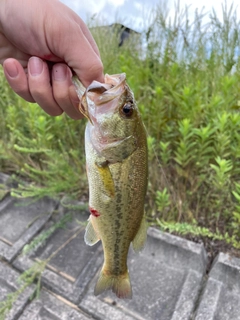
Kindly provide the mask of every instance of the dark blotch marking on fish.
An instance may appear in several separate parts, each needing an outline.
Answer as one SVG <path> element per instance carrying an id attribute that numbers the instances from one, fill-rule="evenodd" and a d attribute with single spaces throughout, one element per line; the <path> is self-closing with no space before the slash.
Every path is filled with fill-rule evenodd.
<path id="1" fill-rule="evenodd" d="M 100 215 L 100 213 L 95 209 L 91 207 L 89 207 L 89 210 L 91 214 L 95 217 L 99 217 Z"/>

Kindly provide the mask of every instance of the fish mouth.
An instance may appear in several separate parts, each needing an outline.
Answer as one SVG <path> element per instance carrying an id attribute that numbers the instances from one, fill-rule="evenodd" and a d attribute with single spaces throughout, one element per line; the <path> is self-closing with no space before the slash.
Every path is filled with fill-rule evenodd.
<path id="1" fill-rule="evenodd" d="M 105 83 L 101 83 L 97 81 L 93 81 L 85 91 L 80 99 L 79 110 L 90 122 L 94 126 L 94 115 L 93 117 L 95 107 L 101 106 L 117 98 L 124 92 L 125 88 L 125 83 L 126 77 L 125 73 L 117 75 L 113 75 L 111 76 L 107 74 L 105 76 Z"/>
<path id="2" fill-rule="evenodd" d="M 93 81 L 86 90 L 83 95 L 81 101 L 79 105 L 79 109 L 80 111 L 91 123 L 93 126 L 93 121 L 91 116 L 90 115 L 89 109 L 93 109 L 94 107 L 94 99 L 92 99 L 89 97 L 89 93 L 93 93 L 96 95 L 100 95 L 109 90 L 109 85 L 95 81 Z"/>

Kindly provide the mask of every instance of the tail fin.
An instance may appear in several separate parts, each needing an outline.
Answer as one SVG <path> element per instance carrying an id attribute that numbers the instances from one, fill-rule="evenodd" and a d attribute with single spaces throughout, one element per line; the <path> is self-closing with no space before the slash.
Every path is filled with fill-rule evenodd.
<path id="1" fill-rule="evenodd" d="M 131 299 L 132 297 L 132 291 L 128 270 L 125 274 L 117 276 L 109 274 L 104 274 L 104 270 L 101 271 L 101 272 L 98 280 L 95 287 L 94 292 L 95 295 L 98 295 L 104 292 L 104 291 L 112 289 L 112 290 L 116 295 L 118 298 L 127 299 Z"/>

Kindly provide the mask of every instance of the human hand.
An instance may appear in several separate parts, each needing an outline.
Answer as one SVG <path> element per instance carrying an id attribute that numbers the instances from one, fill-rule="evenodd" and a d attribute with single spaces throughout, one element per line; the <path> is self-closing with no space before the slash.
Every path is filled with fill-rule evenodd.
<path id="1" fill-rule="evenodd" d="M 77 96 L 71 80 L 72 70 L 76 73 L 78 77 L 86 88 L 94 79 L 104 83 L 103 68 L 98 48 L 87 27 L 78 15 L 58 0 L 23 0 L 19 1 L 13 0 L 0 0 L 0 62 L 3 66 L 5 75 L 8 82 L 11 87 L 16 93 L 29 102 L 36 102 L 49 114 L 55 116 L 59 115 L 64 111 L 71 117 L 75 119 L 81 118 L 82 116 L 78 109 L 79 100 Z"/>

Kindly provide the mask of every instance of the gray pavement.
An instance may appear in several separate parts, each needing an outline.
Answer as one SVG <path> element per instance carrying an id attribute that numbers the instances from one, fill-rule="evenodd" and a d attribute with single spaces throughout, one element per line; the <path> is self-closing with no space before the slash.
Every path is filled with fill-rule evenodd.
<path id="1" fill-rule="evenodd" d="M 41 276 L 41 289 L 39 298 L 32 300 L 32 295 L 38 286 L 34 283 L 25 289 L 14 303 L 11 312 L 7 315 L 6 320 L 69 320 L 77 319 L 116 320 L 193 320 L 240 320 L 240 259 L 221 253 L 216 258 L 207 274 L 207 255 L 203 246 L 181 238 L 149 228 L 146 247 L 139 255 L 129 251 L 128 265 L 133 289 L 133 300 L 119 300 L 112 292 L 107 292 L 97 297 L 93 296 L 93 288 L 103 261 L 103 255 L 101 243 L 92 247 L 86 246 L 83 239 L 84 233 L 84 223 L 88 217 L 88 210 L 63 207 L 57 200 L 45 198 L 32 203 L 30 199 L 18 199 L 10 197 L 9 188 L 9 177 L 0 173 L 0 301 L 5 300 L 9 293 L 14 292 L 20 288 L 19 276 L 38 262 L 48 259 L 48 263 Z M 23 247 L 26 253 L 26 244 L 37 244 L 26 254 L 22 254 Z"/>

